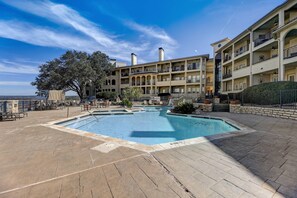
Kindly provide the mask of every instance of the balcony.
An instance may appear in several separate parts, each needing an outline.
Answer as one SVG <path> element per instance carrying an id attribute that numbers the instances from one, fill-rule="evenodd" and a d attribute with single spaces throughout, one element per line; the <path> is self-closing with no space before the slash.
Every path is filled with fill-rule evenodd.
<path id="1" fill-rule="evenodd" d="M 278 56 L 279 55 L 274 55 L 270 57 L 265 57 L 263 56 L 258 59 L 260 60 L 255 61 L 254 64 L 256 64 L 269 60 Z"/>
<path id="2" fill-rule="evenodd" d="M 170 86 L 170 81 L 157 81 L 156 84 L 156 86 Z"/>
<path id="3" fill-rule="evenodd" d="M 235 51 L 235 57 L 236 57 L 248 51 L 249 51 L 249 46 L 247 45 L 245 46 L 244 46 L 239 49 Z"/>
<path id="4" fill-rule="evenodd" d="M 129 81 L 123 81 L 125 82 L 121 82 L 121 85 L 129 85 Z"/>
<path id="5" fill-rule="evenodd" d="M 145 68 L 144 73 L 153 73 L 157 72 L 156 69 L 146 69 Z"/>
<path id="6" fill-rule="evenodd" d="M 253 67 L 252 70 L 252 74 L 257 74 L 269 71 L 276 70 L 279 68 L 279 62 L 277 58 L 277 56 L 273 56 L 275 57 L 271 57 L 261 60 L 263 61 L 258 61 L 257 63 L 252 66 Z"/>
<path id="7" fill-rule="evenodd" d="M 129 76 L 129 73 L 123 73 L 122 72 L 121 77 L 125 77 Z"/>
<path id="8" fill-rule="evenodd" d="M 187 83 L 200 83 L 200 80 L 196 79 L 189 79 L 188 78 Z"/>
<path id="9" fill-rule="evenodd" d="M 187 80 L 181 79 L 179 80 L 172 80 L 171 83 L 172 86 L 177 85 L 185 85 L 186 81 Z"/>
<path id="10" fill-rule="evenodd" d="M 235 71 L 245 68 L 250 66 L 246 64 L 241 64 L 239 65 L 235 65 L 234 67 L 234 71 Z"/>
<path id="11" fill-rule="evenodd" d="M 161 73 L 166 73 L 170 72 L 170 71 L 169 67 L 168 69 L 158 69 L 158 72 Z"/>
<path id="12" fill-rule="evenodd" d="M 269 32 L 263 35 L 259 35 L 259 38 L 255 40 L 254 41 L 254 47 L 256 47 L 272 39 L 273 38 L 272 36 L 272 32 Z"/>
<path id="13" fill-rule="evenodd" d="M 224 59 L 224 62 L 226 62 L 232 59 L 232 55 L 231 54 L 227 54 Z"/>
<path id="14" fill-rule="evenodd" d="M 141 70 L 135 70 L 137 71 L 133 70 L 135 71 L 131 71 L 132 76 L 134 74 L 139 74 L 144 72 Z"/>
<path id="15" fill-rule="evenodd" d="M 232 73 L 226 73 L 228 74 L 223 74 L 223 79 L 231 78 L 232 77 Z"/>
<path id="16" fill-rule="evenodd" d="M 293 17 L 295 18 L 292 18 L 285 22 L 285 26 L 286 25 L 292 22 L 297 20 L 297 17 Z"/>
<path id="17" fill-rule="evenodd" d="M 284 59 L 287 59 L 292 58 L 297 56 L 297 45 L 293 46 L 284 50 Z"/>
<path id="18" fill-rule="evenodd" d="M 187 70 L 199 70 L 200 68 L 200 66 L 189 66 L 188 65 Z"/>
<path id="19" fill-rule="evenodd" d="M 172 72 L 183 71 L 185 71 L 185 68 L 183 67 L 181 68 L 172 68 Z"/>

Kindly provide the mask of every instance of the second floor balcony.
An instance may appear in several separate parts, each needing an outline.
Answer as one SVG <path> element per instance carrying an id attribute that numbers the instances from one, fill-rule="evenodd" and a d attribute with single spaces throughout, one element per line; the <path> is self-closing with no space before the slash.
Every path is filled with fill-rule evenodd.
<path id="1" fill-rule="evenodd" d="M 253 63 L 255 64 L 260 63 L 271 59 L 274 58 L 275 58 L 279 55 L 275 54 L 274 55 L 266 57 L 264 56 L 260 56 L 258 60 Z"/>
<path id="2" fill-rule="evenodd" d="M 296 57 L 297 55 L 297 45 L 290 47 L 284 50 L 284 59 L 288 59 L 294 57 Z"/>
<path id="3" fill-rule="evenodd" d="M 161 73 L 166 73 L 170 72 L 170 69 L 168 68 L 164 68 L 166 69 L 158 69 L 158 72 Z"/>
<path id="4" fill-rule="evenodd" d="M 187 79 L 187 83 L 200 83 L 200 80 L 198 79 Z"/>
<path id="5" fill-rule="evenodd" d="M 199 70 L 200 68 L 200 66 L 193 66 L 191 65 L 187 67 L 187 70 Z"/>
<path id="6" fill-rule="evenodd" d="M 183 71 L 185 71 L 185 68 L 183 67 L 173 67 L 172 70 L 172 72 Z"/>

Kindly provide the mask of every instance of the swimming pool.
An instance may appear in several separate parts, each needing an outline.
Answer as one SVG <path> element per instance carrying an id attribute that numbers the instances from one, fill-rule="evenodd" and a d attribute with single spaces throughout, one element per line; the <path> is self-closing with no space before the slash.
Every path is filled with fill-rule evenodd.
<path id="1" fill-rule="evenodd" d="M 94 116 L 88 116 L 84 118 L 69 121 L 57 124 L 67 127 L 81 130 L 93 133 L 112 137 L 122 139 L 147 145 L 153 145 L 195 138 L 230 132 L 239 130 L 237 128 L 219 119 L 208 119 L 195 117 L 170 115 L 166 113 L 169 107 L 144 107 L 145 111 L 135 112 L 132 114 L 124 114 L 118 115 L 115 113 L 112 115 L 96 115 L 96 119 Z"/>

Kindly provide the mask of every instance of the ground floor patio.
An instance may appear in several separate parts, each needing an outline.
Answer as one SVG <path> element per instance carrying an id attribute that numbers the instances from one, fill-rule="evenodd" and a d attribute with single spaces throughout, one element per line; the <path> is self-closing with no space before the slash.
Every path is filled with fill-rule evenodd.
<path id="1" fill-rule="evenodd" d="M 210 113 L 210 115 L 228 118 L 256 130 L 256 132 L 232 137 L 155 152 L 149 153 L 125 147 L 120 147 L 108 153 L 104 153 L 90 149 L 104 142 L 56 130 L 42 125 L 47 122 L 63 118 L 67 115 L 66 109 L 59 110 L 36 112 L 30 112 L 28 117 L 20 120 L 0 123 L 0 197 L 233 197 L 297 197 L 297 121 L 243 114 L 219 113 Z M 77 115 L 81 113 L 79 108 L 70 108 L 70 115 Z"/>

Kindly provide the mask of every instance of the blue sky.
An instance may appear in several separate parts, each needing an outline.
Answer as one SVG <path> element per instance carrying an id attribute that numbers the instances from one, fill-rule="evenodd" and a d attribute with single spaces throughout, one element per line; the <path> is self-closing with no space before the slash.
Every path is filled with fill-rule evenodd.
<path id="1" fill-rule="evenodd" d="M 99 50 L 118 60 L 130 63 L 130 54 L 133 52 L 137 54 L 139 63 L 158 60 L 157 51 L 158 47 L 164 47 L 166 59 L 203 54 L 212 54 L 211 43 L 226 37 L 232 38 L 241 32 L 275 7 L 284 2 L 284 0 L 187 0 L 183 1 L 177 0 L 131 0 L 127 1 L 117 0 L 95 0 L 81 1 L 65 0 L 61 1 L 55 0 L 0 0 L 0 95 L 33 95 L 36 89 L 29 84 L 35 79 L 38 72 L 38 66 L 43 63 L 59 56 L 69 49 L 91 52 Z"/>

